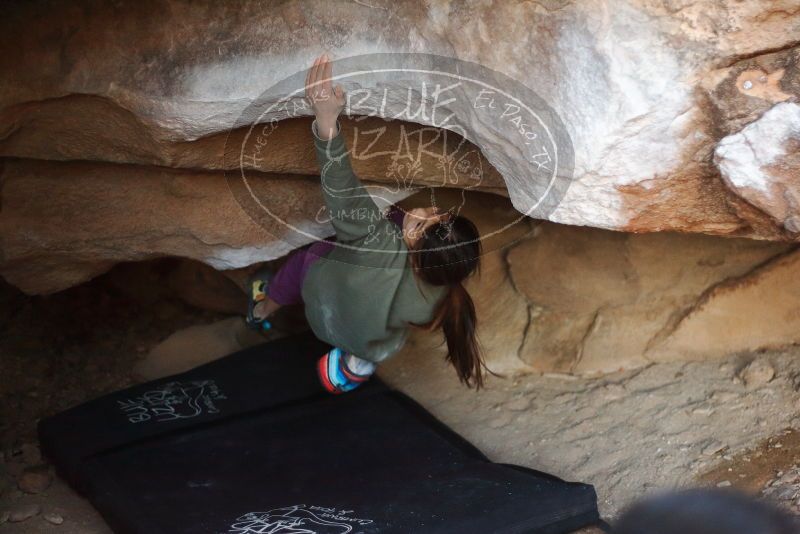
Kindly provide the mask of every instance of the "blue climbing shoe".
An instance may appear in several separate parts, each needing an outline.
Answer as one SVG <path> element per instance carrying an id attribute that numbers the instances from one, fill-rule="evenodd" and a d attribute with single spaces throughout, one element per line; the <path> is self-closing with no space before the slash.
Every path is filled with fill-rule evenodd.
<path id="1" fill-rule="evenodd" d="M 369 361 L 358 358 L 338 348 L 334 348 L 319 359 L 317 365 L 318 376 L 323 386 L 329 393 L 338 394 L 350 391 L 368 380 L 375 370 L 376 365 Z"/>
<path id="2" fill-rule="evenodd" d="M 266 298 L 269 283 L 273 276 L 271 270 L 266 267 L 263 267 L 250 276 L 247 282 L 248 300 L 248 307 L 246 319 L 246 325 L 253 330 L 266 331 L 272 328 L 272 324 L 265 318 L 261 319 L 254 316 L 254 310 L 257 304 Z"/>

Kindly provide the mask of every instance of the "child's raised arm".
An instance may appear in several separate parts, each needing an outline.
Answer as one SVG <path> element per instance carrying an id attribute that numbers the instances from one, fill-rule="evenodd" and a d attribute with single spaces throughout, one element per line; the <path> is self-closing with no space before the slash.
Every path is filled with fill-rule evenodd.
<path id="1" fill-rule="evenodd" d="M 319 137 L 324 140 L 329 140 L 337 135 L 336 124 L 338 117 L 345 105 L 345 94 L 341 85 L 332 86 L 332 67 L 327 54 L 323 54 L 317 58 L 307 74 L 305 85 L 305 95 L 311 105 L 316 117 Z"/>
<path id="2" fill-rule="evenodd" d="M 345 104 L 345 94 L 340 84 L 333 88 L 331 81 L 332 67 L 327 54 L 323 54 L 315 60 L 306 77 L 305 92 L 314 112 L 316 119 L 312 125 L 317 155 L 320 166 L 323 197 L 339 241 L 353 245 L 368 241 L 381 235 L 379 228 L 385 221 L 379 209 L 352 169 L 348 152 L 342 135 L 339 130 L 338 117 Z"/>

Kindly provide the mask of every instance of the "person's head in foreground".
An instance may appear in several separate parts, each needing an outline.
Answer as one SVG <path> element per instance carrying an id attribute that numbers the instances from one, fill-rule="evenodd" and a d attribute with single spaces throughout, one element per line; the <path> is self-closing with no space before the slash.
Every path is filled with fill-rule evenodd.
<path id="1" fill-rule="evenodd" d="M 771 505 L 734 491 L 726 490 L 693 489 L 677 493 L 667 494 L 649 498 L 635 504 L 622 515 L 613 528 L 613 534 L 800 534 L 800 525 L 795 518 Z"/>

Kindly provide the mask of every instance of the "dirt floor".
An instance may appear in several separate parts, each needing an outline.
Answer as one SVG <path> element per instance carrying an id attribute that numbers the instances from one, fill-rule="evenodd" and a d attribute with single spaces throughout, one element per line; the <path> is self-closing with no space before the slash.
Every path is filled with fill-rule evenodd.
<path id="1" fill-rule="evenodd" d="M 477 393 L 458 385 L 452 371 L 439 361 L 431 361 L 423 348 L 416 359 L 394 360 L 383 365 L 382 376 L 418 400 L 435 415 L 488 454 L 492 460 L 526 465 L 566 478 L 595 484 L 604 516 L 613 518 L 629 503 L 653 492 L 696 485 L 734 487 L 758 495 L 763 493 L 778 497 L 765 488 L 779 478 L 780 485 L 800 493 L 800 450 L 790 429 L 800 427 L 796 413 L 800 395 L 796 386 L 800 371 L 800 348 L 791 350 L 740 355 L 725 362 L 696 362 L 657 364 L 638 370 L 591 380 L 529 375 L 504 380 L 492 378 L 488 388 Z M 738 372 L 752 361 L 764 362 L 776 372 L 768 383 L 745 385 Z M 790 510 L 794 502 L 785 498 L 791 491 L 787 488 L 778 499 Z M 794 478 L 784 476 L 793 469 Z"/>
<path id="2" fill-rule="evenodd" d="M 791 430 L 800 426 L 797 410 L 800 405 L 800 349 L 738 355 L 724 362 L 654 364 L 646 368 L 590 380 L 558 376 L 527 375 L 503 378 L 490 377 L 486 389 L 477 392 L 460 385 L 451 368 L 414 336 L 411 351 L 380 366 L 379 376 L 419 401 L 435 415 L 497 461 L 526 465 L 569 479 L 595 484 L 604 516 L 613 518 L 630 502 L 657 490 L 698 485 L 738 488 L 775 501 L 796 512 L 800 503 L 800 433 Z M 39 454 L 35 433 L 37 419 L 85 400 L 136 382 L 133 370 L 141 367 L 148 354 L 170 359 L 169 351 L 150 351 L 176 331 L 214 334 L 228 315 L 198 310 L 165 293 L 133 294 L 108 276 L 48 298 L 27 298 L 6 285 L 0 288 L 0 497 L 0 534 L 53 532 L 97 534 L 111 532 L 91 506 L 63 483 Z M 172 336 L 171 344 L 184 343 L 175 354 L 191 352 L 194 336 Z M 174 369 L 181 362 L 169 361 L 165 368 Z"/>
<path id="3" fill-rule="evenodd" d="M 67 487 L 40 456 L 36 435 L 36 424 L 39 419 L 94 397 L 134 384 L 133 367 L 154 346 L 175 331 L 192 325 L 213 323 L 227 316 L 221 314 L 199 310 L 161 292 L 158 288 L 123 287 L 118 276 L 103 276 L 90 283 L 47 297 L 28 298 L 0 280 L 0 532 L 47 532 L 90 533 L 111 532 L 91 506 Z M 19 522 L 12 522 L 15 514 L 35 516 Z"/>

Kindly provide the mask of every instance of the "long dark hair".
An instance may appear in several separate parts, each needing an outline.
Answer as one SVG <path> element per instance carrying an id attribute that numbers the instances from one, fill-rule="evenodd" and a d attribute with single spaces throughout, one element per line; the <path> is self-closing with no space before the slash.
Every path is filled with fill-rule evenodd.
<path id="1" fill-rule="evenodd" d="M 446 360 L 454 366 L 461 382 L 472 388 L 472 381 L 479 390 L 484 384 L 483 369 L 494 374 L 486 368 L 476 336 L 477 321 L 474 303 L 463 285 L 464 280 L 479 269 L 480 258 L 482 249 L 477 228 L 470 220 L 462 216 L 453 216 L 427 228 L 415 243 L 411 258 L 417 277 L 432 285 L 449 287 L 449 292 L 438 304 L 431 322 L 423 326 L 431 329 L 442 328 L 448 350 Z"/>

